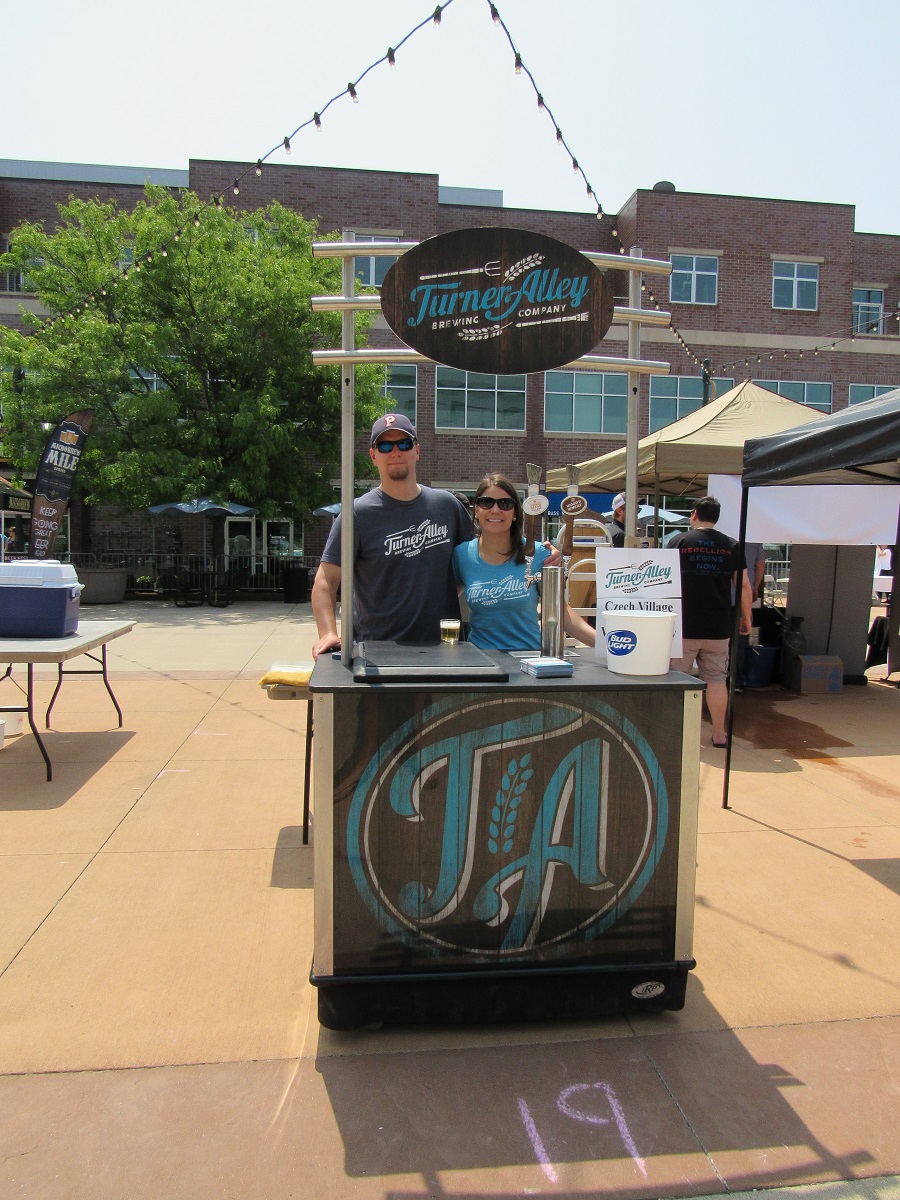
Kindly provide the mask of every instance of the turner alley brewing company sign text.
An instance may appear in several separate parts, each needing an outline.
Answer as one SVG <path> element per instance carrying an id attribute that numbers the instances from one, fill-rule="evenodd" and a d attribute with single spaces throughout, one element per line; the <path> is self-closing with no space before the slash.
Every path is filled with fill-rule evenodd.
<path id="1" fill-rule="evenodd" d="M 660 897 L 665 890 L 656 874 L 665 850 L 671 814 L 664 767 L 643 731 L 620 710 L 595 698 L 566 693 L 548 702 L 547 697 L 440 699 L 399 723 L 360 759 L 345 820 L 347 859 L 358 894 L 381 930 L 432 958 L 516 960 L 520 957 L 577 957 L 614 925 L 618 931 L 630 912 L 648 906 L 636 923 L 651 938 L 661 939 Z"/>
<path id="2" fill-rule="evenodd" d="M 447 233 L 425 241 L 397 260 L 388 272 L 381 289 L 381 308 L 389 325 L 403 342 L 438 362 L 461 369 L 500 374 L 518 374 L 547 370 L 572 362 L 591 350 L 607 332 L 613 315 L 612 291 L 601 272 L 581 253 L 547 236 L 514 229 L 473 229 Z"/>

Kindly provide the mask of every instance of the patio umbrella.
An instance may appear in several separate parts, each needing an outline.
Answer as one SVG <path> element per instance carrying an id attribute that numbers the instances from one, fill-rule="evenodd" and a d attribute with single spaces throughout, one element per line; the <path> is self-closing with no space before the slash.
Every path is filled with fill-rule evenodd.
<path id="1" fill-rule="evenodd" d="M 313 510 L 313 517 L 324 517 L 329 516 L 334 518 L 340 514 L 341 508 L 341 504 L 338 502 L 326 505 Z"/>
<path id="2" fill-rule="evenodd" d="M 213 500 L 208 498 L 199 498 L 191 501 L 166 503 L 158 505 L 148 506 L 147 511 L 153 515 L 165 516 L 194 515 L 212 518 L 219 516 L 238 516 L 245 517 L 254 516 L 257 512 L 256 508 L 244 506 L 234 502 Z M 204 521 L 203 532 L 203 568 L 205 573 L 207 567 L 207 529 Z"/>

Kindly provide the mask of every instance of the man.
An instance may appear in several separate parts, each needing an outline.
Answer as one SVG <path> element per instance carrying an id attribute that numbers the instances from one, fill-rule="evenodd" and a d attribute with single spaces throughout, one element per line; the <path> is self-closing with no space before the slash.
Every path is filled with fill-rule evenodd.
<path id="1" fill-rule="evenodd" d="M 625 493 L 619 493 L 614 498 L 612 507 L 613 511 L 613 520 L 609 523 L 613 547 L 624 547 L 625 539 Z"/>
<path id="2" fill-rule="evenodd" d="M 419 485 L 416 476 L 420 451 L 415 428 L 405 414 L 389 413 L 375 421 L 371 430 L 369 454 L 379 473 L 380 486 L 354 501 L 354 637 L 360 639 L 418 642 L 439 642 L 441 619 L 461 616 L 451 562 L 455 546 L 473 537 L 472 522 L 464 507 L 452 493 Z M 313 648 L 313 658 L 340 646 L 336 615 L 336 603 L 341 574 L 341 519 L 334 520 L 313 585 L 311 599 L 319 637 Z"/>
<path id="3" fill-rule="evenodd" d="M 708 496 L 699 501 L 691 514 L 689 531 L 677 534 L 668 545 L 679 550 L 682 585 L 683 656 L 672 665 L 688 674 L 696 658 L 700 678 L 707 684 L 706 701 L 713 727 L 712 745 L 721 748 L 726 745 L 727 679 L 730 637 L 732 632 L 732 587 L 738 587 L 738 572 L 741 579 L 741 633 L 749 634 L 751 626 L 751 590 L 748 576 L 740 559 L 738 542 L 714 528 L 720 516 L 720 504 L 714 497 Z"/>

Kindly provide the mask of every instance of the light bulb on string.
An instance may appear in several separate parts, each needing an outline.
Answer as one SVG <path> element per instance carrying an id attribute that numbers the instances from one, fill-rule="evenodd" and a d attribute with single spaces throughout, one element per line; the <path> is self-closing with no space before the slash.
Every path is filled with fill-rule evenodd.
<path id="1" fill-rule="evenodd" d="M 539 110 L 543 111 L 545 109 L 545 105 L 543 97 L 539 92 L 537 98 L 537 103 Z"/>
<path id="2" fill-rule="evenodd" d="M 255 170 L 256 176 L 259 178 L 262 174 L 262 160 L 258 158 Z"/>
<path id="3" fill-rule="evenodd" d="M 393 48 L 389 46 L 387 53 L 387 59 L 390 69 L 394 70 L 396 67 L 395 53 Z"/>
<path id="4" fill-rule="evenodd" d="M 439 4 L 435 9 L 433 16 L 433 20 L 435 27 L 439 27 L 441 23 L 441 7 Z"/>
<path id="5" fill-rule="evenodd" d="M 556 129 L 556 139 L 559 144 L 562 144 L 563 140 L 563 135 L 561 130 L 558 126 Z"/>
<path id="6" fill-rule="evenodd" d="M 283 146 L 286 154 L 291 154 L 291 147 L 290 138 L 286 135 L 283 140 Z"/>
<path id="7" fill-rule="evenodd" d="M 236 182 L 233 186 L 233 193 L 235 196 L 239 195 L 239 187 L 237 183 Z"/>
<path id="8" fill-rule="evenodd" d="M 354 86 L 351 81 L 347 86 L 347 90 L 351 98 L 354 103 L 358 103 L 358 96 Z"/>
<path id="9" fill-rule="evenodd" d="M 322 132 L 322 123 L 320 115 L 317 110 L 313 115 L 313 120 L 316 128 L 318 132 Z"/>
<path id="10" fill-rule="evenodd" d="M 520 52 L 516 52 L 515 57 L 515 72 L 517 75 L 521 75 L 523 67 L 523 64 Z"/>
<path id="11" fill-rule="evenodd" d="M 498 26 L 501 24 L 501 20 L 499 12 L 494 4 L 491 2 L 490 7 L 491 18 L 494 24 Z"/>

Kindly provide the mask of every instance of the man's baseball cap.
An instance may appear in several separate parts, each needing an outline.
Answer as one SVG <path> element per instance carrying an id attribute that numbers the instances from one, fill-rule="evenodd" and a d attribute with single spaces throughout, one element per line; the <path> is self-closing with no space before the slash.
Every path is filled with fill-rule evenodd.
<path id="1" fill-rule="evenodd" d="M 612 505 L 612 511 L 614 512 L 621 507 L 624 507 L 626 503 L 626 498 L 624 493 L 619 493 L 614 498 Z"/>
<path id="2" fill-rule="evenodd" d="M 388 413 L 376 420 L 372 426 L 370 442 L 370 446 L 374 446 L 386 433 L 394 430 L 404 432 L 417 440 L 416 428 L 405 415 L 397 413 Z"/>

